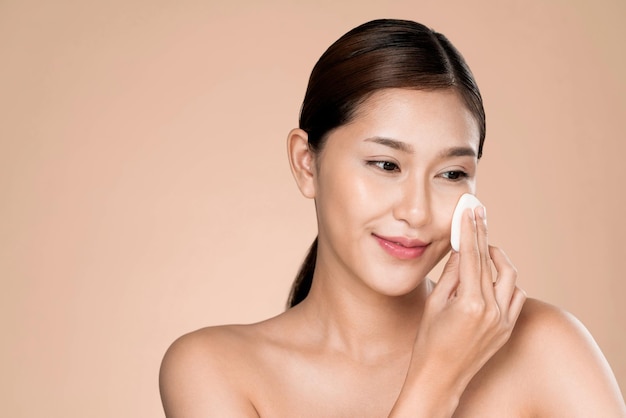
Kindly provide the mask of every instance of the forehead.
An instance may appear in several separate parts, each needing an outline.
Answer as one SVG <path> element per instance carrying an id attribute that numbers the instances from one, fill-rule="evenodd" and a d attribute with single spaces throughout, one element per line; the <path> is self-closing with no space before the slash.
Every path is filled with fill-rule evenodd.
<path id="1" fill-rule="evenodd" d="M 428 90 L 400 89 L 384 89 L 374 93 L 359 106 L 352 121 L 345 126 L 353 135 L 364 138 L 372 136 L 378 136 L 392 138 L 411 143 L 418 148 L 429 146 L 433 147 L 446 146 L 470 146 L 477 151 L 479 140 L 479 131 L 477 122 L 458 93 L 452 89 Z"/>

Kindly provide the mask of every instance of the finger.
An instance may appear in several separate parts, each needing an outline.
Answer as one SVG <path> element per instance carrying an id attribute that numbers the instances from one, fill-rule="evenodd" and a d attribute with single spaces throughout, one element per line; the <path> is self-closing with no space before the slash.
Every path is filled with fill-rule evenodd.
<path id="1" fill-rule="evenodd" d="M 459 253 L 452 251 L 445 265 L 442 273 L 433 292 L 433 297 L 438 297 L 440 296 L 446 300 L 451 297 L 458 287 L 459 281 Z"/>
<path id="2" fill-rule="evenodd" d="M 489 248 L 491 258 L 497 273 L 497 278 L 493 287 L 495 292 L 495 297 L 499 307 L 504 311 L 506 311 L 510 309 L 511 300 L 516 289 L 517 271 L 516 269 L 504 251 L 497 247 L 491 246 Z"/>
<path id="3" fill-rule="evenodd" d="M 487 302 L 494 301 L 494 288 L 491 269 L 491 260 L 488 242 L 488 236 L 486 216 L 486 211 L 483 205 L 475 209 L 475 215 L 477 230 L 477 241 L 480 258 L 480 264 L 481 286 L 483 296 Z"/>
<path id="4" fill-rule="evenodd" d="M 508 319 L 511 324 L 516 322 L 520 314 L 524 304 L 527 298 L 526 293 L 524 290 L 518 287 L 515 287 L 511 301 L 508 314 Z"/>
<path id="5" fill-rule="evenodd" d="M 478 247 L 475 215 L 473 209 L 466 209 L 463 214 L 461 225 L 461 232 L 459 250 L 459 285 L 458 292 L 459 296 L 463 296 L 478 297 L 482 299 L 482 295 L 480 273 L 480 255 Z"/>

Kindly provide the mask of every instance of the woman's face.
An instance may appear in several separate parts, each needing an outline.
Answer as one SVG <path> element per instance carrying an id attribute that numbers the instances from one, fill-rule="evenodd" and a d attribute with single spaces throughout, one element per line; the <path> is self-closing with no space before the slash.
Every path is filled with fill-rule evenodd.
<path id="1" fill-rule="evenodd" d="M 313 177 L 319 230 L 319 243 L 318 263 L 319 273 L 354 280 L 382 294 L 396 296 L 407 294 L 417 287 L 428 273 L 450 249 L 449 239 L 452 214 L 459 197 L 466 192 L 475 193 L 479 132 L 476 122 L 454 90 L 425 91 L 404 89 L 386 89 L 376 93 L 361 105 L 353 121 L 331 132 L 316 162 L 317 171 Z"/>

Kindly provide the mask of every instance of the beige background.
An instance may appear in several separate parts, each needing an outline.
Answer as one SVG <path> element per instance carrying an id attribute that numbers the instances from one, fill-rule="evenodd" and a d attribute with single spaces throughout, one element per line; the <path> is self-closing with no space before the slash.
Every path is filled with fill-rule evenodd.
<path id="1" fill-rule="evenodd" d="M 625 6 L 622 0 L 440 1 L 333 1 L 286 2 L 162 0 L 70 1 L 0 0 L 0 320 L 2 335 L 0 358 L 0 403 L 3 417 L 162 417 L 157 385 L 159 361 L 170 342 L 181 334 L 206 325 L 255 321 L 280 313 L 299 263 L 315 233 L 313 203 L 300 197 L 289 173 L 284 144 L 288 130 L 295 126 L 309 71 L 323 50 L 347 29 L 372 18 L 397 17 L 418 20 L 446 34 L 461 50 L 472 67 L 484 95 L 488 118 L 487 143 L 480 171 L 479 194 L 489 209 L 492 241 L 505 248 L 520 270 L 521 283 L 530 295 L 569 309 L 587 325 L 608 357 L 623 390 L 626 386 L 625 283 L 624 271 L 626 222 L 623 212 L 626 99 Z"/>

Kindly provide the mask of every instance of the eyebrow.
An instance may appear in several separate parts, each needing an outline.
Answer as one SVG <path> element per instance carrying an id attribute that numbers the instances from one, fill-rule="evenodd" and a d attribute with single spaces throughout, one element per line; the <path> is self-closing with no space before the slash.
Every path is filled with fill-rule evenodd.
<path id="1" fill-rule="evenodd" d="M 467 156 L 476 158 L 477 156 L 476 152 L 473 148 L 469 147 L 452 147 L 441 152 L 440 156 L 443 160 L 445 158 L 458 157 L 462 157 Z"/>
<path id="2" fill-rule="evenodd" d="M 368 142 L 373 142 L 382 145 L 410 154 L 414 153 L 414 149 L 410 144 L 400 141 L 393 139 L 382 137 L 372 137 L 364 140 Z"/>
<path id="3" fill-rule="evenodd" d="M 413 147 L 408 143 L 393 139 L 384 137 L 373 137 L 365 139 L 365 141 L 380 144 L 407 153 L 412 154 L 415 152 Z M 442 151 L 439 157 L 442 159 L 456 157 L 462 157 L 467 156 L 475 158 L 477 155 L 475 150 L 470 147 L 452 147 Z"/>

